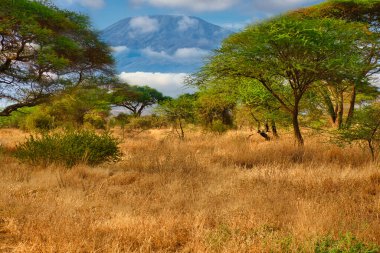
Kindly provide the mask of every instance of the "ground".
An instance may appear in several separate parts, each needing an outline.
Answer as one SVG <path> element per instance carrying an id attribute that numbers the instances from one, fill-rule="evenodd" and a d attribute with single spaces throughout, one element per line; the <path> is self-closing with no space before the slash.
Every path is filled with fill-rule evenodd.
<path id="1" fill-rule="evenodd" d="M 242 131 L 232 131 L 223 135 L 208 134 L 196 131 L 187 134 L 185 141 L 180 141 L 168 130 L 156 130 L 146 131 L 133 136 L 126 135 L 120 146 L 123 153 L 121 161 L 93 167 L 79 165 L 69 169 L 55 165 L 44 168 L 19 163 L 10 153 L 17 143 L 23 141 L 28 134 L 15 129 L 2 129 L 0 133 L 1 152 L 0 159 L 0 252 L 271 252 L 313 252 L 318 241 L 329 236 L 333 238 L 349 233 L 365 244 L 380 244 L 380 172 L 378 163 L 370 161 L 369 155 L 358 147 L 342 148 L 329 143 L 328 139 L 310 135 L 306 136 L 305 150 L 295 148 L 291 135 L 282 134 L 282 139 L 268 142 Z M 118 130 L 114 130 L 115 136 L 122 137 Z"/>

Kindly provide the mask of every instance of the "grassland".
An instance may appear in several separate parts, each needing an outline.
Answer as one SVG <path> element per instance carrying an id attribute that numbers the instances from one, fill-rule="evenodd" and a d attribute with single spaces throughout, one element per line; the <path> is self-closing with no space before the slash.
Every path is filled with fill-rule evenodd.
<path id="1" fill-rule="evenodd" d="M 196 132 L 190 133 L 185 141 L 180 141 L 166 130 L 154 130 L 127 137 L 120 144 L 123 154 L 122 161 L 94 167 L 79 165 L 69 170 L 58 166 L 43 168 L 21 164 L 10 154 L 16 143 L 23 140 L 27 134 L 18 130 L 4 129 L 0 131 L 1 150 L 0 157 L 0 252 L 271 252 L 313 252 L 317 242 L 329 236 L 335 238 L 342 234 L 350 233 L 364 243 L 380 245 L 380 171 L 378 162 L 370 162 L 369 155 L 357 147 L 340 148 L 317 136 L 307 136 L 305 150 L 296 149 L 290 136 L 283 136 L 279 141 L 266 142 L 256 136 L 249 138 L 247 132 L 230 132 L 221 136 Z M 116 130 L 115 136 L 122 136 Z"/>

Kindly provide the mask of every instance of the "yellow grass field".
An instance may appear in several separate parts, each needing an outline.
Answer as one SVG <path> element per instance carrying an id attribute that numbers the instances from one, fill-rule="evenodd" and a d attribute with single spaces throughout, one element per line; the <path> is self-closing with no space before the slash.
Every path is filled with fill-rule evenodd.
<path id="1" fill-rule="evenodd" d="M 341 234 L 350 233 L 364 243 L 374 243 L 380 246 L 380 171 L 378 162 L 370 162 L 368 154 L 357 147 L 340 148 L 317 136 L 306 136 L 305 150 L 298 150 L 293 144 L 292 137 L 285 135 L 278 141 L 266 142 L 257 135 L 247 138 L 248 132 L 232 131 L 224 135 L 216 135 L 197 132 L 188 133 L 186 141 L 180 141 L 168 130 L 153 130 L 126 137 L 120 145 L 123 153 L 121 161 L 93 167 L 80 165 L 68 170 L 60 166 L 32 167 L 19 162 L 9 154 L 17 142 L 23 141 L 28 134 L 14 129 L 1 129 L 0 142 L 3 148 L 0 154 L 0 252 L 300 252 L 314 252 L 316 242 L 328 236 L 336 239 Z M 115 129 L 115 136 L 122 136 Z"/>

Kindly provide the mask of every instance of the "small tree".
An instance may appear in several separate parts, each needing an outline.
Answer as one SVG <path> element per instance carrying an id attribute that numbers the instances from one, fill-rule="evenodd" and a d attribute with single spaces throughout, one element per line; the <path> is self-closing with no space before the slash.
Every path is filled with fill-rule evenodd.
<path id="1" fill-rule="evenodd" d="M 376 104 L 366 106 L 360 109 L 355 113 L 351 126 L 348 128 L 343 129 L 338 132 L 338 140 L 349 143 L 355 142 L 359 142 L 361 144 L 366 144 L 371 154 L 372 160 L 375 160 L 378 149 L 380 145 L 380 103 L 374 103 Z"/>
<path id="2" fill-rule="evenodd" d="M 114 105 L 123 107 L 130 111 L 134 116 L 141 116 L 143 110 L 167 99 L 163 94 L 155 89 L 148 86 L 132 86 L 125 83 L 116 85 L 113 89 L 112 98 L 112 102 Z"/>
<path id="3" fill-rule="evenodd" d="M 185 138 L 184 127 L 185 122 L 194 120 L 194 109 L 195 95 L 185 94 L 177 98 L 173 99 L 167 100 L 160 105 L 157 109 L 158 113 L 166 118 L 170 122 L 173 124 L 173 128 L 177 133 L 180 139 L 182 140 Z"/>
<path id="4" fill-rule="evenodd" d="M 202 125 L 211 130 L 216 130 L 218 131 L 222 129 L 226 130 L 230 128 L 234 125 L 233 111 L 236 105 L 236 98 L 230 90 L 228 86 L 219 85 L 221 86 L 212 86 L 205 89 L 201 88 L 198 94 L 196 104 L 196 109 L 197 119 L 201 121 Z"/>

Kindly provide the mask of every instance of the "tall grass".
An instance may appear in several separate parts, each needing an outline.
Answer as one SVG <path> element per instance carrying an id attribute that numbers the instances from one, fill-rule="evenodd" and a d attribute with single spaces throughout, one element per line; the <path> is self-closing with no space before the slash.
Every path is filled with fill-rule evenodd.
<path id="1" fill-rule="evenodd" d="M 351 252 L 345 249 L 360 249 L 364 252 L 376 252 L 380 243 L 380 173 L 378 165 L 372 162 L 368 154 L 355 147 L 342 149 L 310 136 L 303 152 L 293 146 L 292 139 L 285 136 L 277 142 L 265 142 L 258 137 L 247 139 L 248 133 L 240 132 L 231 132 L 224 135 L 212 135 L 195 132 L 189 133 L 185 141 L 180 141 L 164 130 L 153 130 L 128 138 L 119 145 L 123 154 L 120 161 L 114 164 L 103 164 L 91 168 L 86 165 L 76 165 L 70 171 L 59 165 L 51 165 L 46 169 L 20 164 L 12 156 L 5 155 L 0 165 L 0 246 L 6 252 L 218 252 L 317 252 Z M 0 132 L 6 148 L 13 146 Z M 8 136 L 14 140 L 16 136 Z"/>

